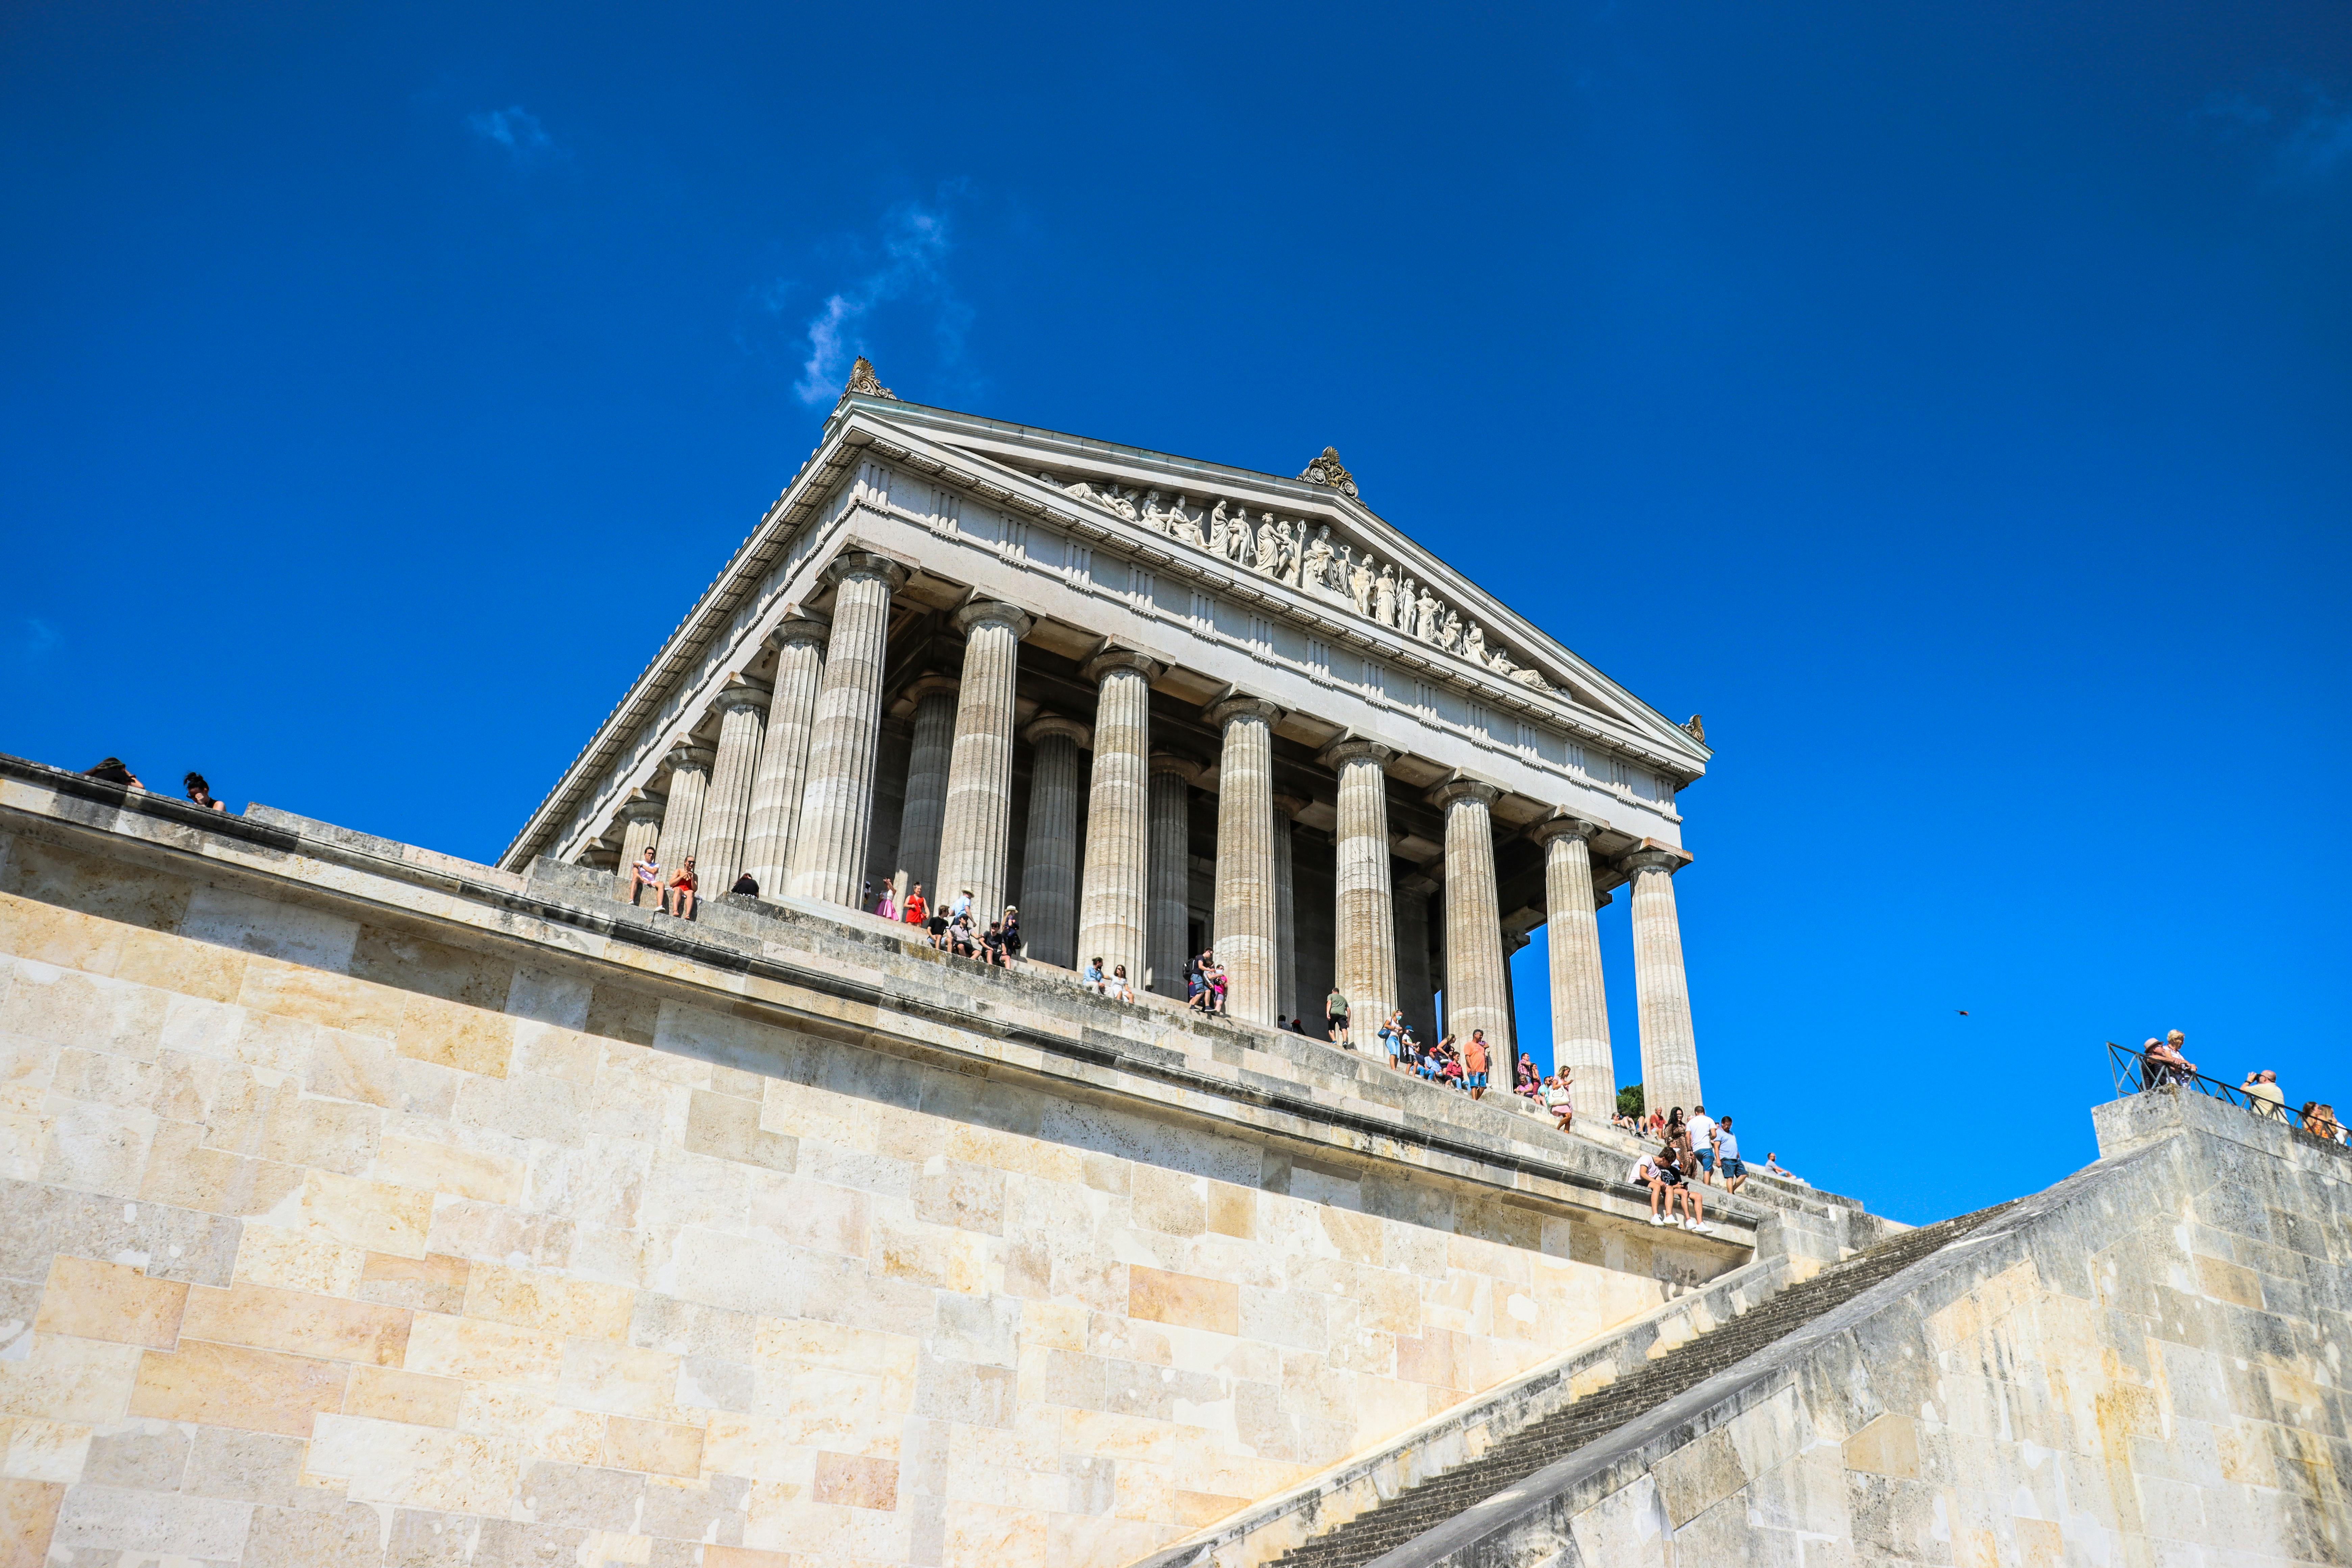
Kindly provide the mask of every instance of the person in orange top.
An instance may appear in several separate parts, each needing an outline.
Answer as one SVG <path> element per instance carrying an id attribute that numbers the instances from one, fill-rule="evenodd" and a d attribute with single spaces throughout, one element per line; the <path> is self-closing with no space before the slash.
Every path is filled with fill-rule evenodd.
<path id="1" fill-rule="evenodd" d="M 694 857 L 688 854 L 670 884 L 667 899 L 669 913 L 678 918 L 691 918 L 698 885 Z"/>
<path id="2" fill-rule="evenodd" d="M 929 909 L 922 892 L 922 884 L 914 882 L 901 910 L 903 921 L 927 931 L 929 917 Z"/>

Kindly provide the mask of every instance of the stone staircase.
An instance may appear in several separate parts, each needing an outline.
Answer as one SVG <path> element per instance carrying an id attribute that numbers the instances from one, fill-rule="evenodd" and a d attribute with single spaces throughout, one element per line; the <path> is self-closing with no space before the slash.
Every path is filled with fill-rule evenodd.
<path id="1" fill-rule="evenodd" d="M 1423 1481 L 1283 1554 L 1276 1568 L 1360 1568 L 1716 1375 L 1969 1232 L 2012 1205 L 2004 1204 L 1901 1234 L 1780 1293 L 1765 1303 L 1505 1438 L 1478 1458 Z"/>

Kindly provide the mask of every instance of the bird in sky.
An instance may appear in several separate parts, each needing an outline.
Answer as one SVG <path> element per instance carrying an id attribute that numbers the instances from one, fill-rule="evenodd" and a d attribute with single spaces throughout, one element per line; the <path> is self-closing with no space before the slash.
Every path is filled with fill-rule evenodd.
<path id="1" fill-rule="evenodd" d="M 1964 1009 L 1955 1009 L 1958 1016 L 1970 1016 L 1968 1010 Z"/>

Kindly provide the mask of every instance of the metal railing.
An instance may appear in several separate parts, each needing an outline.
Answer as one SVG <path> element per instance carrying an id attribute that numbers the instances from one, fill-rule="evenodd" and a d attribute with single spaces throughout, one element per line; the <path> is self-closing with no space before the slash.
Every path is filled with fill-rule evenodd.
<path id="1" fill-rule="evenodd" d="M 2188 1089 L 2239 1107 L 2252 1114 L 2284 1122 L 2307 1141 L 2326 1146 L 2351 1159 L 2352 1148 L 2346 1147 L 2344 1131 L 2332 1115 L 2308 1117 L 2296 1107 L 2250 1096 L 2242 1089 L 2159 1060 L 2150 1060 L 2143 1052 L 2109 1041 L 2107 1048 L 2117 1097 L 2142 1092 Z"/>

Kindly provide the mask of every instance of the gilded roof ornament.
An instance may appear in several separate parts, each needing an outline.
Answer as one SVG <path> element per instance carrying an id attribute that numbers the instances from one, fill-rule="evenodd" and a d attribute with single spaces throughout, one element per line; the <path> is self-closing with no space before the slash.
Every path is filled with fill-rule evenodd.
<path id="1" fill-rule="evenodd" d="M 859 355 L 856 360 L 844 393 L 844 396 L 859 395 L 898 401 L 896 395 L 879 383 L 872 365 L 865 356 Z"/>
<path id="2" fill-rule="evenodd" d="M 1307 481 L 1337 489 L 1350 499 L 1359 499 L 1358 486 L 1334 448 L 1327 446 L 1320 456 L 1311 463 L 1298 478 Z"/>

